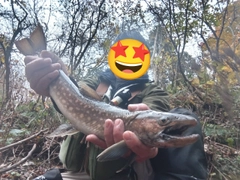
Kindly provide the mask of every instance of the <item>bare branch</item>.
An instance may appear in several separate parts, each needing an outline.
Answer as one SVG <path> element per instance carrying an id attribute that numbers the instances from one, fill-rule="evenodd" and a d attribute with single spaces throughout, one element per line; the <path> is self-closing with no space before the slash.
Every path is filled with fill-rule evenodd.
<path id="1" fill-rule="evenodd" d="M 32 148 L 29 152 L 27 156 L 22 159 L 18 162 L 9 167 L 0 169 L 0 173 L 2 173 L 10 170 L 18 166 L 26 161 L 32 154 L 36 148 L 36 144 L 34 144 Z"/>
<path id="2" fill-rule="evenodd" d="M 106 16 L 106 14 L 102 15 L 101 12 L 101 8 L 103 4 L 105 1 L 106 0 L 102 0 L 99 6 L 98 10 L 99 12 L 98 11 L 97 23 L 95 28 L 94 31 L 89 38 L 87 43 L 82 52 L 79 58 L 79 60 L 76 64 L 74 68 L 74 71 L 80 63 L 80 59 L 82 58 L 90 44 L 90 43 L 95 36 L 97 32 L 99 25 L 99 24 Z M 93 18 L 93 15 L 92 16 Z"/>
<path id="3" fill-rule="evenodd" d="M 42 133 L 48 130 L 49 129 L 46 129 L 42 130 L 39 132 L 29 137 L 24 139 L 17 142 L 4 147 L 0 148 L 0 152 L 15 146 L 23 143 L 24 142 L 28 141 L 28 140 L 32 139 Z"/>

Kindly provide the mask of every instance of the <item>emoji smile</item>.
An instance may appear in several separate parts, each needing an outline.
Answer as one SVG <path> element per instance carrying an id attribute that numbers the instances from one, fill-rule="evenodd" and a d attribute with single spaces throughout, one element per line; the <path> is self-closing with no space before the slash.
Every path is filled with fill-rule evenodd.
<path id="1" fill-rule="evenodd" d="M 115 64 L 118 69 L 123 72 L 128 73 L 134 73 L 138 71 L 142 68 L 142 63 L 131 64 L 119 62 L 120 61 L 116 61 Z"/>

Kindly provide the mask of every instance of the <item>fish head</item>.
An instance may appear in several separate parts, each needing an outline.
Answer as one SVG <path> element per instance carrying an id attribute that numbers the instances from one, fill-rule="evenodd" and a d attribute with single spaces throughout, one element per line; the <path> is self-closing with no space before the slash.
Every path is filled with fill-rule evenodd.
<path id="1" fill-rule="evenodd" d="M 185 115 L 172 113 L 160 112 L 149 111 L 148 118 L 143 120 L 143 116 L 142 118 L 141 116 L 142 121 L 137 122 L 134 126 L 138 126 L 139 127 L 134 127 L 135 131 L 135 132 L 141 141 L 148 146 L 156 147 L 160 148 L 181 147 L 191 144 L 195 142 L 199 139 L 199 135 L 197 134 L 192 134 L 187 131 L 190 128 L 197 125 L 198 122 L 194 117 Z"/>

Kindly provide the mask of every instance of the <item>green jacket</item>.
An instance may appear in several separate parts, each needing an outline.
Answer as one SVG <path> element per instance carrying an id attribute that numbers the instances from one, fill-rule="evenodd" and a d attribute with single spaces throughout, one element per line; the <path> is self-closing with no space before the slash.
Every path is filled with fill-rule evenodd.
<path id="1" fill-rule="evenodd" d="M 168 94 L 164 91 L 158 86 L 152 83 L 147 83 L 142 86 L 141 87 L 141 92 L 134 97 L 134 98 L 129 101 L 129 104 L 143 103 L 147 105 L 152 110 L 161 111 L 165 111 L 165 112 L 169 111 L 169 109 Z M 101 80 L 99 78 L 95 77 L 93 78 L 89 78 L 83 81 L 88 85 L 88 86 L 95 90 L 96 90 L 99 85 L 101 82 Z"/>
<path id="2" fill-rule="evenodd" d="M 119 176 L 131 176 L 130 180 L 135 178 L 131 168 L 127 169 L 121 173 L 116 174 L 116 171 L 122 168 L 126 164 L 127 159 L 123 158 L 114 161 L 108 162 L 100 162 L 102 163 L 96 161 L 96 157 L 102 150 L 92 144 L 90 144 L 89 148 L 85 151 L 82 149 L 86 149 L 86 145 L 81 144 L 81 146 L 78 144 L 83 136 L 81 133 L 75 136 L 69 137 L 63 142 L 60 153 L 60 158 L 65 165 L 67 169 L 74 171 L 79 171 L 80 167 L 84 167 L 93 180 L 98 180 L 115 179 Z M 169 111 L 168 98 L 168 94 L 162 90 L 160 87 L 155 85 L 151 83 L 145 83 L 147 84 L 140 85 L 138 90 L 140 90 L 138 94 L 133 97 L 128 103 L 129 104 L 143 103 L 147 105 L 150 109 L 158 111 Z M 102 80 L 97 77 L 89 78 L 84 81 L 88 86 L 95 90 L 97 89 Z M 102 99 L 109 104 L 108 99 Z M 70 141 L 72 142 L 70 146 Z M 84 158 L 82 157 L 87 156 Z"/>

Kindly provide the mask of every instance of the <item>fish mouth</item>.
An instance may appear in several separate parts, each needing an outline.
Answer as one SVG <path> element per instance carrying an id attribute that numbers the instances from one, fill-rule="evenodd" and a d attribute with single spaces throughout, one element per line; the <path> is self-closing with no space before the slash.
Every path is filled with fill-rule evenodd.
<path id="1" fill-rule="evenodd" d="M 134 73 L 138 71 L 142 68 L 142 63 L 137 63 L 133 64 L 118 62 L 120 61 L 115 61 L 115 65 L 120 71 L 128 73 Z"/>
<path id="2" fill-rule="evenodd" d="M 197 134 L 189 134 L 189 132 L 186 132 L 186 130 L 195 125 L 191 124 L 187 124 L 189 125 L 185 125 L 179 126 L 180 125 L 167 127 L 164 130 L 157 135 L 158 143 L 157 141 L 158 147 L 166 148 L 173 147 L 182 147 L 191 144 L 195 142 L 199 139 L 199 135 Z"/>
<path id="3" fill-rule="evenodd" d="M 185 131 L 190 127 L 192 126 L 189 125 L 184 125 L 186 126 L 179 127 L 173 126 L 167 127 L 160 133 L 168 136 L 182 136 Z"/>

